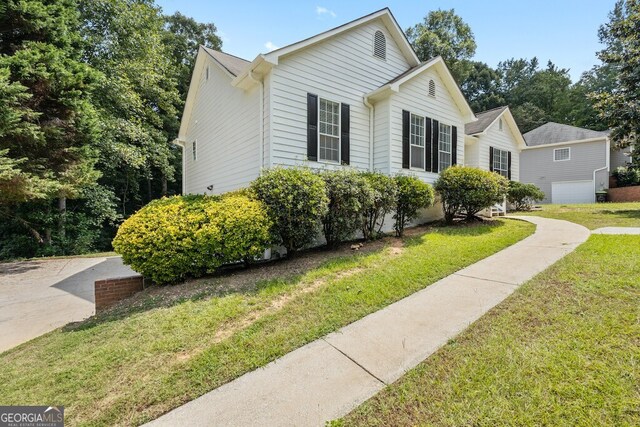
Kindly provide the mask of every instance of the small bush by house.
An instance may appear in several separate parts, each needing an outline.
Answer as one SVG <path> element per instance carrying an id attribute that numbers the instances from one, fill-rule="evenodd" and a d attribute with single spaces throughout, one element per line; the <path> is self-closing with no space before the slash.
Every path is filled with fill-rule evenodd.
<path id="1" fill-rule="evenodd" d="M 312 243 L 320 231 L 321 220 L 327 212 L 328 200 L 323 179 L 311 170 L 303 168 L 274 168 L 266 171 L 252 183 L 250 188 L 255 194 L 256 198 L 264 203 L 273 222 L 273 230 L 276 237 L 276 243 L 283 244 L 289 256 Z"/>
<path id="2" fill-rule="evenodd" d="M 525 184 L 515 181 L 510 181 L 507 196 L 509 203 L 513 205 L 516 210 L 529 210 L 532 208 L 533 204 L 544 199 L 545 195 L 535 184 Z"/>
<path id="3" fill-rule="evenodd" d="M 628 167 L 623 166 L 616 168 L 612 174 L 616 180 L 618 188 L 619 187 L 635 186 L 640 185 L 640 169 L 633 167 Z"/>
<path id="4" fill-rule="evenodd" d="M 370 185 L 372 193 L 372 202 L 365 211 L 363 219 L 362 233 L 364 238 L 368 240 L 374 239 L 381 235 L 381 231 L 384 224 L 385 216 L 395 210 L 397 195 L 397 184 L 393 177 L 377 172 L 367 172 L 362 174 Z"/>
<path id="5" fill-rule="evenodd" d="M 397 192 L 394 218 L 396 235 L 402 237 L 406 226 L 417 217 L 417 213 L 419 209 L 428 207 L 432 205 L 434 200 L 434 195 L 433 188 L 428 184 L 413 176 L 405 176 L 401 175 L 394 178 L 397 186 Z"/>
<path id="6" fill-rule="evenodd" d="M 351 239 L 363 224 L 365 212 L 373 205 L 373 191 L 369 183 L 363 174 L 351 169 L 342 169 L 340 170 L 328 170 L 321 173 L 329 200 L 327 213 L 322 218 L 323 231 L 328 246 L 334 246 L 339 243 Z"/>
<path id="7" fill-rule="evenodd" d="M 456 216 L 464 213 L 467 219 L 473 219 L 481 211 L 503 201 L 507 194 L 509 182 L 506 178 L 496 173 L 466 166 L 453 166 L 443 171 L 433 186 L 441 197 L 446 224 L 452 224 Z"/>
<path id="8" fill-rule="evenodd" d="M 196 277 L 214 270 L 224 264 L 243 260 L 259 256 L 271 243 L 271 222 L 267 215 L 267 211 L 262 203 L 245 196 L 235 194 L 223 197 L 215 196 L 177 196 L 155 200 L 130 217 L 121 225 L 113 242 L 113 247 L 123 258 L 124 262 L 143 275 L 160 284 L 177 282 L 189 276 Z"/>

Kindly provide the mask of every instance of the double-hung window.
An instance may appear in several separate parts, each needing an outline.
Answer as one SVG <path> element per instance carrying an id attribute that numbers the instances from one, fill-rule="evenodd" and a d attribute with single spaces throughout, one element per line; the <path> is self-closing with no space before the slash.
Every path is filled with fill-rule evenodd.
<path id="1" fill-rule="evenodd" d="M 505 150 L 502 150 L 494 148 L 493 151 L 493 171 L 503 176 L 508 178 L 509 174 L 509 170 L 508 159 L 509 152 Z"/>
<path id="2" fill-rule="evenodd" d="M 411 168 L 425 169 L 425 118 L 411 113 L 410 130 L 410 164 Z"/>
<path id="3" fill-rule="evenodd" d="M 335 102 L 320 98 L 319 103 L 319 160 L 322 161 L 340 163 L 340 103 Z"/>
<path id="4" fill-rule="evenodd" d="M 440 123 L 439 125 L 438 140 L 439 159 L 438 163 L 440 172 L 444 170 L 452 165 L 452 136 L 451 127 L 452 126 Z"/>

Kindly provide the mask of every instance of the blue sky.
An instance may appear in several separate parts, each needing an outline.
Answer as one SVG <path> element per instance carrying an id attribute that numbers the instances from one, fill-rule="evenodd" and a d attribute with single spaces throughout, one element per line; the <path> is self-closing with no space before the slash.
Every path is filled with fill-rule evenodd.
<path id="1" fill-rule="evenodd" d="M 385 7 L 389 7 L 403 29 L 418 23 L 431 10 L 452 8 L 472 27 L 478 47 L 474 58 L 494 66 L 503 59 L 537 56 L 542 65 L 550 59 L 560 67 L 569 68 L 573 81 L 577 80 L 582 72 L 589 69 L 598 62 L 595 52 L 601 49 L 597 35 L 598 26 L 607 21 L 608 12 L 613 8 L 615 0 L 491 0 L 373 1 L 344 0 L 340 1 L 258 1 L 156 0 L 167 14 L 178 11 L 201 22 L 214 22 L 222 38 L 224 51 L 251 60 L 258 54 L 305 38 Z"/>

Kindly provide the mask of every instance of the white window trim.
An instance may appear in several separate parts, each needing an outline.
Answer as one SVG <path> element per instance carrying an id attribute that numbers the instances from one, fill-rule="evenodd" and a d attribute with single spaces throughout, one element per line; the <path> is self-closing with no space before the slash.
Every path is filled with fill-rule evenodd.
<path id="1" fill-rule="evenodd" d="M 418 114 L 410 113 L 409 124 L 409 130 L 410 128 L 409 137 L 409 143 L 410 141 L 409 150 L 409 170 L 423 171 L 422 172 L 426 171 L 426 118 Z M 422 134 L 423 141 L 423 146 L 416 145 L 411 143 L 412 137 L 412 131 L 411 120 L 414 116 L 423 119 L 423 136 Z M 424 167 L 421 168 L 412 166 L 412 147 L 421 147 L 423 151 L 423 161 Z"/>
<path id="2" fill-rule="evenodd" d="M 494 172 L 508 179 L 509 173 L 509 150 L 505 150 L 494 147 L 493 150 L 493 155 L 494 161 L 491 167 Z M 495 165 L 496 155 L 500 159 L 500 163 L 502 167 L 501 154 L 506 152 L 506 162 L 504 169 L 500 168 L 496 169 Z M 505 174 L 501 173 L 504 172 Z"/>
<path id="3" fill-rule="evenodd" d="M 341 151 L 342 153 L 342 141 L 341 137 L 342 131 L 341 127 L 342 121 L 341 115 L 342 109 L 342 105 L 340 102 L 332 100 L 326 97 L 318 96 L 317 117 L 317 162 L 335 165 L 342 165 Z M 322 135 L 331 137 L 335 139 L 335 135 L 323 134 L 320 131 L 320 106 L 321 100 L 323 100 L 338 104 L 338 161 L 329 160 L 321 159 L 320 154 L 320 136 Z"/>
<path id="4" fill-rule="evenodd" d="M 438 159 L 438 173 L 443 172 L 441 171 L 445 170 L 440 168 L 440 153 L 449 154 L 450 158 L 448 167 L 451 167 L 453 164 L 453 143 L 454 145 L 453 136 L 453 127 L 454 126 L 442 123 L 439 123 L 438 130 L 438 139 L 437 143 Z M 440 126 L 445 126 L 449 128 L 450 146 L 450 151 L 445 151 L 440 149 Z"/>
<path id="5" fill-rule="evenodd" d="M 192 141 L 192 161 L 195 162 L 197 161 L 197 139 L 196 139 Z"/>
<path id="6" fill-rule="evenodd" d="M 571 148 L 569 147 L 563 147 L 561 148 L 557 148 L 553 150 L 553 161 L 556 162 L 560 162 L 567 161 L 571 160 Z M 568 154 L 568 156 L 566 159 L 562 159 L 558 160 L 556 157 L 556 152 L 562 150 L 567 150 Z"/>

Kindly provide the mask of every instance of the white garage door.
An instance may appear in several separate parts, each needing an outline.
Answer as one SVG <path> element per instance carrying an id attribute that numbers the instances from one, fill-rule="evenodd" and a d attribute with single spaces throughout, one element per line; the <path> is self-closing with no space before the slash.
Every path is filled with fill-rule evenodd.
<path id="1" fill-rule="evenodd" d="M 552 203 L 557 204 L 595 203 L 594 185 L 592 180 L 588 180 L 584 181 L 572 181 L 552 182 Z"/>

